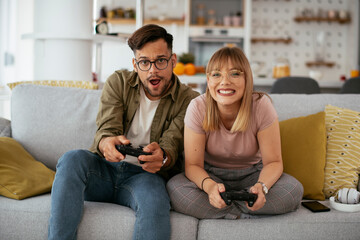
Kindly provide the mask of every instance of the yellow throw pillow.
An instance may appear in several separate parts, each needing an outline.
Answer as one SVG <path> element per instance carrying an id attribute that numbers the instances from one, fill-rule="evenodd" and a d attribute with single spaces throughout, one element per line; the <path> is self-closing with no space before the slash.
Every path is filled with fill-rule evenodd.
<path id="1" fill-rule="evenodd" d="M 41 81 L 37 80 L 39 81 L 22 81 L 10 83 L 7 84 L 8 86 L 11 90 L 16 86 L 22 84 L 28 84 L 43 85 L 50 86 L 69 87 L 82 88 L 86 89 L 90 89 L 95 90 L 99 88 L 98 85 L 98 84 L 88 81 L 80 81 L 60 80 L 45 80 Z"/>
<path id="2" fill-rule="evenodd" d="M 356 188 L 358 184 L 360 171 L 360 112 L 353 111 L 348 109 L 327 105 L 325 109 L 326 115 L 327 145 L 327 154 L 325 170 L 325 179 L 324 192 L 326 197 L 328 198 L 333 195 L 339 190 L 344 187 L 351 188 Z"/>
<path id="3" fill-rule="evenodd" d="M 304 188 L 303 198 L 308 199 L 321 200 L 325 199 L 323 191 L 324 185 L 324 171 L 326 155 L 326 139 L 325 116 L 325 112 L 319 112 L 308 116 L 289 119 L 280 122 L 281 143 L 284 172 L 291 175 L 301 182 Z"/>
<path id="4" fill-rule="evenodd" d="M 49 169 L 43 164 L 41 162 L 37 161 L 14 139 L 7 137 L 0 137 L 0 195 L 19 200 L 29 197 L 45 193 L 50 191 L 54 180 L 55 172 Z"/>

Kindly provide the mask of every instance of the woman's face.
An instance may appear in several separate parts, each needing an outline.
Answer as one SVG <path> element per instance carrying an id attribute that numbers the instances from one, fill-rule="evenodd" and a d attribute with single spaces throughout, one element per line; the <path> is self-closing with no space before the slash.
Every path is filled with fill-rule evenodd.
<path id="1" fill-rule="evenodd" d="M 230 106 L 232 105 L 239 106 L 245 90 L 245 75 L 243 71 L 234 67 L 229 59 L 228 64 L 224 64 L 221 69 L 215 69 L 210 72 L 207 76 L 207 80 L 209 91 L 212 97 L 217 103 L 219 107 L 224 106 Z"/>

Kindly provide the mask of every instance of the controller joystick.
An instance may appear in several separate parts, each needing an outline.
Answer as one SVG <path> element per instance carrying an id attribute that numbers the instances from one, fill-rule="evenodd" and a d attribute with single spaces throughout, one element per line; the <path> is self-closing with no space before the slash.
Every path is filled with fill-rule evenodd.
<path id="1" fill-rule="evenodd" d="M 220 194 L 222 198 L 227 205 L 230 205 L 233 200 L 243 201 L 247 201 L 250 208 L 251 207 L 252 207 L 256 201 L 257 199 L 257 195 L 255 194 L 243 191 L 228 191 L 226 192 L 221 192 Z"/>
<path id="2" fill-rule="evenodd" d="M 132 145 L 130 144 L 127 145 L 117 145 L 115 146 L 116 148 L 121 154 L 126 155 L 128 155 L 127 154 L 135 157 L 139 157 L 141 155 L 150 155 L 152 154 L 148 152 L 144 152 L 142 149 L 144 148 L 140 146 L 137 148 L 132 147 Z M 140 164 L 144 164 L 146 162 L 139 160 Z"/>

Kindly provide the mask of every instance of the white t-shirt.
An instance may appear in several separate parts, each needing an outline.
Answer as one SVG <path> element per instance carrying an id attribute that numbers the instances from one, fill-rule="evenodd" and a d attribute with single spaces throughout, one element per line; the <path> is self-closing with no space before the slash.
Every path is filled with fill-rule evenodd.
<path id="1" fill-rule="evenodd" d="M 140 92 L 140 103 L 130 127 L 128 132 L 126 135 L 127 139 L 129 139 L 133 147 L 136 148 L 140 146 L 145 146 L 150 143 L 150 139 L 151 127 L 155 113 L 160 102 L 160 100 L 152 100 L 148 99 L 142 86 L 141 85 Z M 141 166 L 137 158 L 129 155 L 127 155 L 123 161 L 125 161 L 135 165 Z"/>

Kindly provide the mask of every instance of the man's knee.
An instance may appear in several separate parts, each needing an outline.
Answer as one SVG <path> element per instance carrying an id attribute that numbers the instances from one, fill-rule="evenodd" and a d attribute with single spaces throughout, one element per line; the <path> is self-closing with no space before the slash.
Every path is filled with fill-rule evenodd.
<path id="1" fill-rule="evenodd" d="M 86 150 L 72 150 L 67 152 L 59 159 L 59 160 L 57 164 L 57 171 L 62 170 L 64 170 L 70 172 L 81 170 L 88 167 L 89 164 L 91 159 L 95 157 L 92 157 L 92 153 Z"/>
<path id="2" fill-rule="evenodd" d="M 137 190 L 133 191 L 139 193 L 134 196 L 140 211 L 149 211 L 155 213 L 166 212 L 170 211 L 170 199 L 168 194 L 166 190 L 166 186 L 164 180 L 160 178 L 152 178 L 145 181 L 146 183 Z M 141 194 L 145 192 L 145 195 Z"/>

